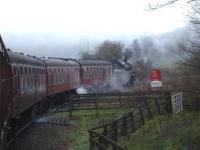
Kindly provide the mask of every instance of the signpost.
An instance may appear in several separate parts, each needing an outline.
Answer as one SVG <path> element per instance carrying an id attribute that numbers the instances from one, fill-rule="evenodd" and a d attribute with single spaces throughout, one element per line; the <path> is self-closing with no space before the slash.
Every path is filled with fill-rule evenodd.
<path id="1" fill-rule="evenodd" d="M 158 88 L 162 86 L 161 77 L 161 73 L 160 69 L 152 69 L 150 73 L 151 85 L 152 88 Z"/>

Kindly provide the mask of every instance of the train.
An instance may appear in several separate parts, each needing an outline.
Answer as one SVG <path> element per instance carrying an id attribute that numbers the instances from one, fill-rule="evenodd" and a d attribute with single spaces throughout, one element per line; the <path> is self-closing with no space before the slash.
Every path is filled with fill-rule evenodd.
<path id="1" fill-rule="evenodd" d="M 17 125 L 33 117 L 42 108 L 51 106 L 51 104 L 60 103 L 65 99 L 69 92 L 73 91 L 83 85 L 89 85 L 95 83 L 101 83 L 111 79 L 113 72 L 113 67 L 111 62 L 104 60 L 81 60 L 62 58 L 41 58 L 20 53 L 14 52 L 6 48 L 2 39 L 0 35 L 0 141 L 1 145 L 5 145 L 10 137 L 13 137 L 15 133 L 13 131 L 18 127 Z"/>

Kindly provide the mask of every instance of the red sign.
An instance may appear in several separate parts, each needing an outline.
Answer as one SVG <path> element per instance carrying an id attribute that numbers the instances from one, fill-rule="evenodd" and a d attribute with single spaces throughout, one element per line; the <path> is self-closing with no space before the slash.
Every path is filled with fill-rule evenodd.
<path id="1" fill-rule="evenodd" d="M 152 69 L 150 75 L 151 81 L 161 81 L 161 73 L 160 69 Z"/>

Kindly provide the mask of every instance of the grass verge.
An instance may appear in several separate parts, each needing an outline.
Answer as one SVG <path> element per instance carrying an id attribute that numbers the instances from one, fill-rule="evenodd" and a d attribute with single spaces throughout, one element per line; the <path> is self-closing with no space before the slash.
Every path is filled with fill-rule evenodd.
<path id="1" fill-rule="evenodd" d="M 98 113 L 94 110 L 85 110 L 77 111 L 73 112 L 73 113 L 70 124 L 71 124 L 70 130 L 71 128 L 70 135 L 70 139 L 67 139 L 72 142 L 70 142 L 70 150 L 88 150 L 89 148 L 89 138 L 88 129 L 96 125 L 104 123 L 110 120 L 116 119 L 117 117 L 123 115 L 126 111 L 127 113 L 128 109 L 101 109 L 103 110 L 99 110 Z M 69 113 L 59 113 L 59 115 L 63 115 L 63 116 L 67 115 L 68 117 Z"/>
<path id="2" fill-rule="evenodd" d="M 129 140 L 125 139 L 126 138 L 120 140 L 119 144 L 126 148 L 130 150 L 199 150 L 200 148 L 200 112 L 182 112 L 173 117 L 173 116 L 170 115 L 166 116 L 155 116 L 153 120 L 147 121 L 145 125 L 130 136 Z"/>

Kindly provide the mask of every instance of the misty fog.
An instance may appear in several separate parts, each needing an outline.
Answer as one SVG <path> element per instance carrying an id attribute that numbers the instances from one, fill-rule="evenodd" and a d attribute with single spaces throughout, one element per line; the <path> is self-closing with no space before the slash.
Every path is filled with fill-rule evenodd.
<path id="1" fill-rule="evenodd" d="M 105 40 L 109 40 L 120 41 L 124 43 L 126 48 L 131 47 L 131 45 L 134 40 L 138 40 L 139 45 L 142 50 L 142 54 L 140 56 L 145 60 L 149 59 L 156 64 L 161 61 L 164 63 L 172 62 L 177 57 L 171 53 L 170 49 L 176 48 L 178 43 L 184 41 L 189 34 L 187 27 L 184 27 L 167 33 L 157 34 L 150 34 L 144 33 L 138 34 L 130 33 L 122 34 L 118 33 L 112 34 L 97 34 L 95 35 L 83 33 L 72 34 L 47 34 L 49 33 L 43 34 L 36 33 L 22 34 L 16 34 L 12 33 L 6 34 L 2 34 L 3 39 L 4 37 L 5 44 L 8 48 L 14 51 L 21 52 L 25 54 L 33 55 L 41 57 L 43 56 L 47 57 L 51 56 L 55 57 L 78 58 L 80 58 L 80 52 L 85 51 L 94 51 L 95 47 Z"/>
<path id="2" fill-rule="evenodd" d="M 97 46 L 106 40 L 115 41 L 119 41 L 124 43 L 124 48 L 130 48 L 135 40 L 137 40 L 140 48 L 142 50 L 140 56 L 131 60 L 132 62 L 142 58 L 146 61 L 148 60 L 152 61 L 155 66 L 162 64 L 168 64 L 172 62 L 176 59 L 170 51 L 170 49 L 175 49 L 177 42 L 182 42 L 184 37 L 188 35 L 183 13 L 184 12 L 185 3 L 178 3 L 166 8 L 153 11 L 148 10 L 147 0 L 141 0 L 135 1 L 129 0 L 125 2 L 121 0 L 117 1 L 112 0 L 108 1 L 95 1 L 87 0 L 83 2 L 81 1 L 68 1 L 62 0 L 58 2 L 54 0 L 50 2 L 45 0 L 41 2 L 37 0 L 28 2 L 24 0 L 20 0 L 20 2 L 12 2 L 6 1 L 2 4 L 0 16 L 1 20 L 0 27 L 1 31 L 0 33 L 5 43 L 6 47 L 13 51 L 22 52 L 27 55 L 34 55 L 40 57 L 53 57 L 80 58 L 80 52 L 86 51 L 93 52 Z M 13 11 L 7 11 L 8 9 Z"/>

